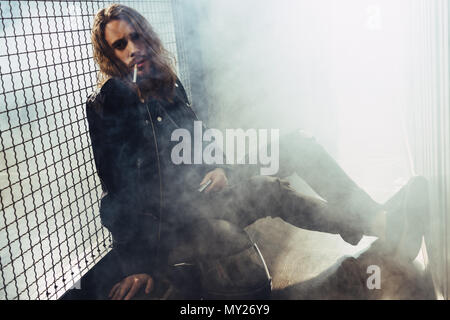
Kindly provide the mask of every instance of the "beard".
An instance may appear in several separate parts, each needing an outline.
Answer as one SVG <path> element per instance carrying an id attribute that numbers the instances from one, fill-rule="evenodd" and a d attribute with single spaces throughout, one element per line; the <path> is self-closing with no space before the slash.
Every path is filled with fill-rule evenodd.
<path id="1" fill-rule="evenodd" d="M 150 71 L 137 79 L 137 84 L 141 93 L 142 97 L 146 100 L 151 97 L 162 99 L 166 98 L 170 98 L 173 92 L 174 83 L 169 75 L 159 68 L 157 68 L 152 64 L 150 67 Z"/>

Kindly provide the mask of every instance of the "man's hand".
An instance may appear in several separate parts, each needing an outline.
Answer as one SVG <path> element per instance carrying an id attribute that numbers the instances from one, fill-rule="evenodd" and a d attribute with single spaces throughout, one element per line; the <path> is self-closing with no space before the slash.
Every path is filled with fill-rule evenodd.
<path id="1" fill-rule="evenodd" d="M 148 295 L 153 288 L 153 280 L 151 276 L 147 274 L 135 274 L 127 277 L 118 283 L 114 285 L 109 294 L 109 298 L 112 300 L 123 300 L 121 299 L 127 300 L 131 299 L 139 290 L 145 284 L 145 293 Z"/>
<path id="2" fill-rule="evenodd" d="M 200 184 L 201 185 L 207 182 L 207 181 L 211 179 L 212 183 L 209 185 L 205 191 L 205 193 L 207 193 L 211 191 L 219 191 L 223 189 L 228 184 L 228 180 L 223 169 L 219 168 L 217 168 L 212 171 L 208 172 L 203 179 Z"/>

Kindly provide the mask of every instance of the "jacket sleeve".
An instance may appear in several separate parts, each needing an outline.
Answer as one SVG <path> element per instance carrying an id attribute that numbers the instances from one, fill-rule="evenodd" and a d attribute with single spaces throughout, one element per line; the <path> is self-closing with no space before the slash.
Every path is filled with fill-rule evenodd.
<path id="1" fill-rule="evenodd" d="M 102 185 L 103 192 L 100 204 L 100 215 L 102 223 L 111 233 L 113 238 L 113 246 L 116 250 L 120 259 L 120 263 L 123 273 L 127 275 L 138 273 L 149 273 L 152 263 L 142 258 L 150 256 L 142 253 L 142 243 L 139 239 L 140 232 L 139 209 L 135 206 L 137 202 L 133 190 L 128 190 L 134 177 L 130 173 L 133 165 L 127 157 L 128 148 L 125 137 L 131 132 L 126 132 L 126 118 L 123 113 L 125 101 L 133 98 L 115 80 L 110 79 L 96 95 L 94 99 L 90 97 L 86 105 L 86 112 L 93 153 L 98 175 Z"/>
<path id="2" fill-rule="evenodd" d="M 184 88 L 181 82 L 177 80 L 178 89 L 177 92 L 177 97 L 183 102 L 181 107 L 185 109 L 187 114 L 187 120 L 193 123 L 193 121 L 200 121 L 197 115 L 193 109 L 189 101 L 188 97 Z M 217 168 L 220 168 L 224 170 L 227 177 L 231 176 L 233 172 L 233 166 L 226 164 L 226 159 L 224 154 L 224 158 L 223 164 L 202 164 L 203 174 L 204 174 Z M 204 121 L 202 121 L 202 131 L 205 132 L 208 128 Z M 203 151 L 205 148 L 209 142 L 203 142 Z M 190 124 L 185 126 L 190 128 L 192 124 Z M 193 131 L 191 128 L 191 135 L 193 135 Z"/>

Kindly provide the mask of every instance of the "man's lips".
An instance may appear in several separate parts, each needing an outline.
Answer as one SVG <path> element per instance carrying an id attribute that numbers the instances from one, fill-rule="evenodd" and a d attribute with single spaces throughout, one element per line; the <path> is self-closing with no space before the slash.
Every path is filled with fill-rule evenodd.
<path id="1" fill-rule="evenodd" d="M 144 69 L 144 65 L 146 61 L 144 58 L 143 60 L 141 60 L 133 61 L 131 64 L 131 72 L 133 72 L 135 67 L 137 67 L 138 71 L 142 71 Z"/>
<path id="2" fill-rule="evenodd" d="M 133 69 L 136 64 L 138 69 L 142 69 L 142 68 L 144 65 L 146 61 L 144 60 L 141 60 L 137 61 L 132 64 L 132 67 Z"/>

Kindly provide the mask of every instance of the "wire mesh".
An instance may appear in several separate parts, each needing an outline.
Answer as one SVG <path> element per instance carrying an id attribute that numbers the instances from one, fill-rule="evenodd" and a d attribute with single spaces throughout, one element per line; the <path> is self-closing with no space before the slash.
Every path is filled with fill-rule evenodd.
<path id="1" fill-rule="evenodd" d="M 90 39 L 90 30 L 95 12 L 113 2 L 103 1 L 0 1 L 0 79 L 0 188 L 1 192 L 0 243 L 0 299 L 56 299 L 72 286 L 109 251 L 111 240 L 110 233 L 100 225 L 98 203 L 101 190 L 92 155 L 84 106 L 87 96 L 95 88 L 97 68 L 93 61 Z M 169 51 L 177 57 L 180 46 L 176 44 L 175 24 L 171 1 L 117 1 L 136 9 L 148 19 Z M 180 79 L 189 85 L 187 70 L 181 66 Z M 177 65 L 185 65 L 182 58 Z"/>

